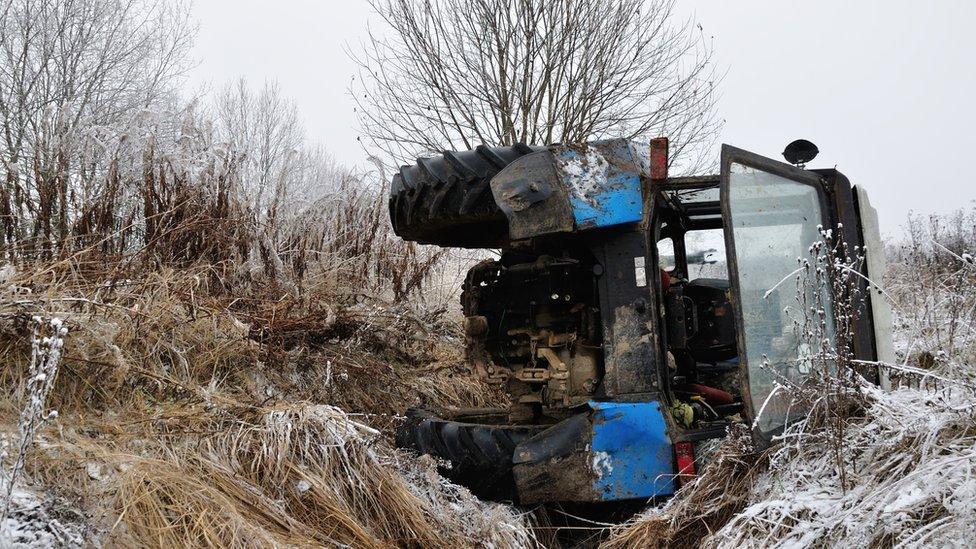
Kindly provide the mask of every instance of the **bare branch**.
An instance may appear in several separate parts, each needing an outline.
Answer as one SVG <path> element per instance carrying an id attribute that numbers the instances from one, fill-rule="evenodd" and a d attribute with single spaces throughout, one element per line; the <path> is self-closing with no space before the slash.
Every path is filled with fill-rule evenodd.
<path id="1" fill-rule="evenodd" d="M 387 38 L 373 34 L 354 57 L 361 70 L 352 93 L 356 101 L 362 137 L 371 153 L 388 161 L 405 162 L 418 155 L 472 147 L 478 144 L 509 145 L 519 141 L 537 144 L 556 142 L 576 143 L 598 138 L 621 137 L 637 139 L 666 135 L 672 140 L 678 171 L 702 168 L 702 155 L 712 143 L 721 124 L 714 115 L 716 76 L 711 47 L 693 21 L 676 21 L 673 0 L 485 0 L 477 3 L 463 0 L 369 0 L 390 31 Z"/>

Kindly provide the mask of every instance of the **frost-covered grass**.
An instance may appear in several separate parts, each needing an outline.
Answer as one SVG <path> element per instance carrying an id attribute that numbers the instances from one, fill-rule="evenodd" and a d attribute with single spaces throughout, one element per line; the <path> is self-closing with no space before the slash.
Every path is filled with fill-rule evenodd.
<path id="1" fill-rule="evenodd" d="M 889 271 L 885 281 L 889 292 L 895 299 L 894 313 L 896 346 L 903 363 L 921 368 L 941 377 L 976 382 L 976 264 L 972 261 L 976 252 L 976 207 L 946 216 L 911 217 L 907 225 L 908 235 L 905 240 L 888 250 Z M 929 381 L 928 386 L 934 386 L 935 376 L 925 381 L 911 376 L 905 376 L 905 382 L 917 385 Z"/>
<path id="2" fill-rule="evenodd" d="M 639 519 L 617 530 L 607 545 L 616 548 L 639 546 L 740 548 L 747 547 L 918 547 L 971 546 L 976 540 L 976 393 L 967 388 L 922 389 L 906 387 L 887 392 L 869 383 L 856 388 L 864 408 L 847 422 L 840 438 L 820 425 L 821 418 L 812 417 L 791 425 L 769 452 L 756 452 L 746 432 L 730 436 L 697 481 L 661 508 L 648 509 Z M 844 460 L 838 465 L 834 452 L 839 446 Z"/>
<path id="3" fill-rule="evenodd" d="M 861 389 L 867 402 L 862 418 L 853 419 L 840 442 L 845 457 L 843 473 L 834 460 L 831 451 L 837 442 L 799 424 L 788 430 L 769 458 L 769 471 L 757 477 L 747 505 L 710 538 L 709 544 L 720 547 L 767 546 L 784 547 L 853 546 L 860 547 L 896 546 L 911 547 L 971 543 L 976 541 L 976 399 L 973 392 L 959 387 L 932 391 L 904 388 L 888 393 L 866 383 Z"/>
<path id="4" fill-rule="evenodd" d="M 15 549 L 44 549 L 54 547 L 83 547 L 98 539 L 85 517 L 65 500 L 48 496 L 19 486 L 9 496 L 10 510 L 0 526 L 0 546 Z"/>

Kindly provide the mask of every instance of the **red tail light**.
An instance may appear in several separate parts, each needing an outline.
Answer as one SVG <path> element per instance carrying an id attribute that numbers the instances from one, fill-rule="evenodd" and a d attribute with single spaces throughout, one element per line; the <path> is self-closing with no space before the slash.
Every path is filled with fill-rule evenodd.
<path id="1" fill-rule="evenodd" d="M 694 460 L 694 446 L 692 442 L 686 441 L 674 443 L 674 449 L 678 474 L 677 481 L 679 487 L 683 485 L 694 478 L 696 474 Z"/>

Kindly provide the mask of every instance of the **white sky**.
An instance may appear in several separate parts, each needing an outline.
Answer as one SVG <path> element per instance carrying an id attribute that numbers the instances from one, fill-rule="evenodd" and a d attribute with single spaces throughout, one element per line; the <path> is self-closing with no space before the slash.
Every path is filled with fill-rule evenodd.
<path id="1" fill-rule="evenodd" d="M 886 234 L 898 234 L 910 209 L 919 213 L 946 212 L 971 205 L 976 195 L 968 161 L 976 148 L 976 31 L 976 2 L 946 0 L 937 2 L 829 0 L 820 2 L 685 0 L 680 10 L 699 21 L 713 41 L 719 65 L 729 71 L 720 88 L 719 116 L 726 121 L 720 141 L 778 159 L 785 144 L 796 138 L 811 139 L 822 151 L 810 167 L 837 167 L 853 181 L 868 188 Z M 381 27 L 365 0 L 197 0 L 193 10 L 201 25 L 195 53 L 200 65 L 191 73 L 190 85 L 218 87 L 242 75 L 257 87 L 267 79 L 277 79 L 284 93 L 296 102 L 310 138 L 325 145 L 340 160 L 351 165 L 363 165 L 365 156 L 356 140 L 354 105 L 346 90 L 356 69 L 345 52 L 365 37 L 367 26 Z"/>

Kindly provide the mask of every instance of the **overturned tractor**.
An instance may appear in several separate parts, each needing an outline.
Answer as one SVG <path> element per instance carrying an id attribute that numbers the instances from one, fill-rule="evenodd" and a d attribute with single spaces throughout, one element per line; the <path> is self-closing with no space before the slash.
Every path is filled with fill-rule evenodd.
<path id="1" fill-rule="evenodd" d="M 503 385 L 513 404 L 508 409 L 435 411 L 413 410 L 397 434 L 398 444 L 451 461 L 447 474 L 483 497 L 522 502 L 595 502 L 645 499 L 670 495 L 690 473 L 703 446 L 725 435 L 732 422 L 749 422 L 758 441 L 768 441 L 797 411 L 771 393 L 777 380 L 804 381 L 804 348 L 794 324 L 784 314 L 796 295 L 777 287 L 826 227 L 837 227 L 848 246 L 868 249 L 864 278 L 884 271 L 877 219 L 865 192 L 836 170 L 807 170 L 723 145 L 720 174 L 696 177 L 668 177 L 667 140 L 657 139 L 646 149 L 623 139 L 572 146 L 480 148 L 421 160 L 394 176 L 390 199 L 391 220 L 398 236 L 422 243 L 501 250 L 500 258 L 475 265 L 467 275 L 462 294 L 468 362 L 487 381 Z M 865 361 L 890 360 L 890 312 L 883 301 L 869 299 L 848 336 L 854 357 Z"/>

